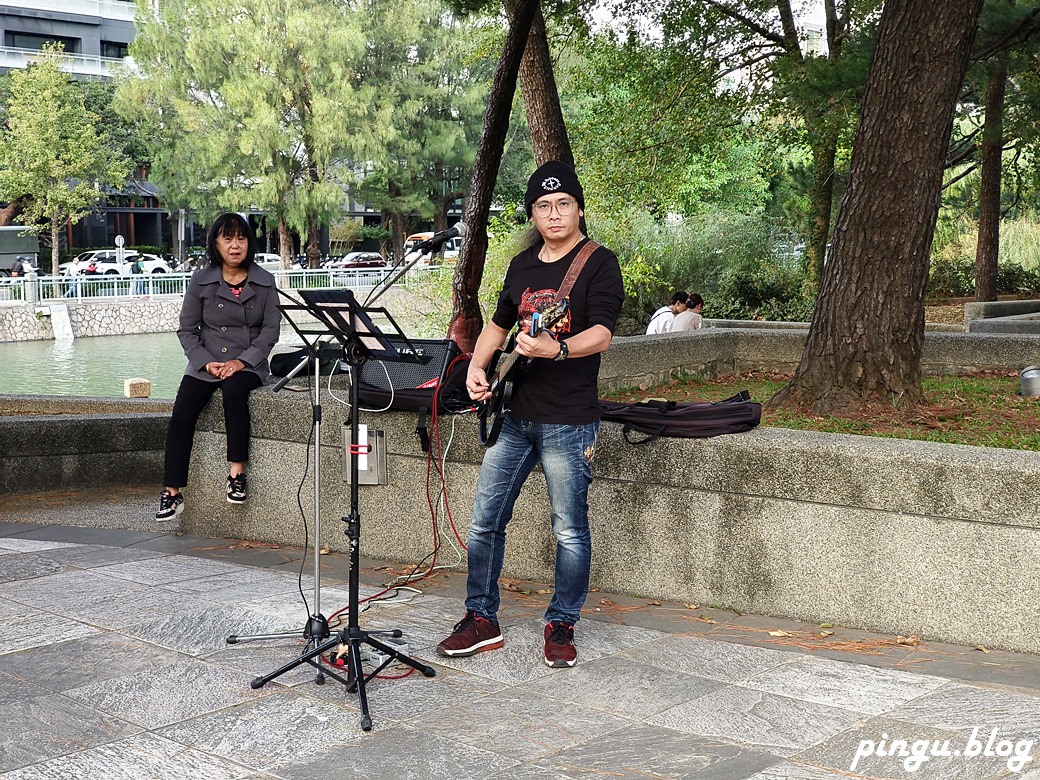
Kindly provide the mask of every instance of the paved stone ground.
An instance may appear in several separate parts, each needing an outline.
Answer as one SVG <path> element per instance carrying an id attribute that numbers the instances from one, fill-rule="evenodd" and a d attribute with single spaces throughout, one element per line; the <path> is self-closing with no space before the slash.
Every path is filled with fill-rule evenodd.
<path id="1" fill-rule="evenodd" d="M 3 780 L 92 779 L 223 780 L 229 778 L 414 778 L 431 779 L 686 778 L 749 780 L 865 778 L 992 779 L 1010 777 L 1040 778 L 1039 759 L 1009 766 L 1009 758 L 1040 755 L 1040 658 L 931 643 L 901 644 L 893 637 L 593 592 L 578 630 L 579 666 L 551 671 L 541 661 L 541 616 L 548 586 L 508 582 L 502 615 L 507 647 L 467 659 L 441 660 L 432 649 L 461 614 L 462 575 L 445 571 L 419 584 L 422 592 L 372 604 L 359 618 L 363 628 L 401 628 L 411 654 L 436 666 L 436 678 L 373 679 L 366 687 L 375 728 L 362 732 L 356 696 L 332 678 L 319 687 L 312 668 L 302 665 L 255 691 L 249 682 L 295 658 L 305 647 L 300 637 L 226 645 L 226 635 L 300 631 L 308 613 L 299 588 L 312 600 L 311 557 L 296 549 L 180 535 L 146 520 L 155 492 L 130 489 L 106 498 L 71 493 L 0 497 L 0 776 Z M 327 616 L 346 603 L 347 560 L 341 555 L 322 557 L 321 611 Z M 371 595 L 406 565 L 364 561 L 361 595 Z M 888 752 L 897 738 L 950 752 L 915 766 Z M 857 756 L 884 739 L 880 755 Z"/>

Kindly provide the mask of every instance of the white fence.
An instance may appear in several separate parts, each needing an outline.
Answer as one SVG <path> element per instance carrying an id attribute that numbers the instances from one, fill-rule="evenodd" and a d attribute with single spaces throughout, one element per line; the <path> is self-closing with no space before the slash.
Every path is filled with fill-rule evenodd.
<path id="1" fill-rule="evenodd" d="M 183 296 L 191 273 L 153 273 L 149 274 L 116 274 L 68 276 L 32 276 L 13 278 L 0 278 L 0 303 L 38 303 L 65 300 L 107 300 L 130 297 Z M 382 283 L 396 272 L 393 267 L 332 270 L 277 270 L 273 272 L 281 289 L 300 289 L 342 287 L 354 289 L 370 289 Z M 425 274 L 451 269 L 450 265 L 432 269 L 412 269 L 395 283 L 406 287 Z"/>

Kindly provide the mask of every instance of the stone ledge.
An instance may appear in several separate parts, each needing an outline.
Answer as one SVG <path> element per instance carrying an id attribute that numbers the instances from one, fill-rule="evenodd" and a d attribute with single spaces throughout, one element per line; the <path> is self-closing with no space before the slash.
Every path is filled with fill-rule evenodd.
<path id="1" fill-rule="evenodd" d="M 604 423 L 599 437 L 590 502 L 594 542 L 593 585 L 631 595 L 700 603 L 756 613 L 954 642 L 1040 652 L 1040 612 L 1033 596 L 1040 585 L 1040 539 L 1035 508 L 1040 500 L 1040 453 L 765 428 L 706 440 L 661 440 L 638 448 L 623 441 L 618 424 Z M 255 436 L 251 458 L 251 498 L 245 508 L 225 504 L 221 475 L 225 444 L 217 411 L 207 411 L 200 426 L 182 526 L 189 532 L 299 545 L 303 537 L 295 495 L 308 465 L 309 397 L 254 393 Z M 364 414 L 362 421 L 386 433 L 390 485 L 361 487 L 361 553 L 375 558 L 418 561 L 431 553 L 426 485 L 427 463 L 415 437 L 415 413 Z M 505 569 L 507 576 L 540 580 L 551 578 L 555 549 L 543 479 L 537 470 L 521 493 L 509 533 Z M 320 491 L 322 524 L 319 543 L 341 552 L 347 549 L 341 518 L 350 513 L 350 490 L 342 478 L 339 406 L 323 405 Z M 482 450 L 476 440 L 476 420 L 442 418 L 442 441 L 453 421 L 457 428 L 444 471 L 454 521 L 464 539 Z M 305 499 L 309 530 L 312 504 Z"/>

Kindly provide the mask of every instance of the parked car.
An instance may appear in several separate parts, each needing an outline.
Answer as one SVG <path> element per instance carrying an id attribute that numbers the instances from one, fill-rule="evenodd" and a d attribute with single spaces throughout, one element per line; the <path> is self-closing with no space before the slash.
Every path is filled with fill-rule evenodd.
<path id="1" fill-rule="evenodd" d="M 383 267 L 387 264 L 385 260 L 379 253 L 371 252 L 351 252 L 340 258 L 333 258 L 326 262 L 323 267 L 330 270 L 338 270 L 356 268 L 368 268 Z"/>
<path id="2" fill-rule="evenodd" d="M 260 267 L 272 272 L 281 268 L 281 260 L 280 255 L 272 253 L 267 253 L 257 252 L 254 257 L 254 263 Z"/>
<path id="3" fill-rule="evenodd" d="M 144 273 L 168 273 L 172 271 L 165 259 L 152 254 L 129 251 L 124 253 L 122 263 L 118 259 L 117 250 L 93 250 L 81 253 L 71 261 L 59 265 L 59 274 L 66 275 L 74 274 L 91 275 L 98 274 L 103 275 L 130 274 L 134 263 L 140 257 L 143 265 L 142 269 Z"/>

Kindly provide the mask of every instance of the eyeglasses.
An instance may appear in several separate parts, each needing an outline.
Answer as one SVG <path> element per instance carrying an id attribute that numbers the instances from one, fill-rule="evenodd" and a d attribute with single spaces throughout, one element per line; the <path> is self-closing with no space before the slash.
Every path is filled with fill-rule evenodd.
<path id="1" fill-rule="evenodd" d="M 554 202 L 538 202 L 533 205 L 533 210 L 541 217 L 546 217 L 550 215 L 554 206 L 561 217 L 566 217 L 571 213 L 576 204 L 576 201 L 567 199 Z"/>

